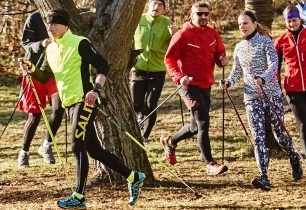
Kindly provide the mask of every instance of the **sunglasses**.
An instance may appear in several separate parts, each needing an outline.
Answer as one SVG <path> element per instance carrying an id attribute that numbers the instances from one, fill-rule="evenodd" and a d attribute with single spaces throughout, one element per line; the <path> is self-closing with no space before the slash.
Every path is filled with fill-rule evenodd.
<path id="1" fill-rule="evenodd" d="M 197 15 L 198 16 L 200 17 L 201 16 L 204 14 L 206 16 L 210 15 L 209 14 L 209 12 L 195 12 Z"/>

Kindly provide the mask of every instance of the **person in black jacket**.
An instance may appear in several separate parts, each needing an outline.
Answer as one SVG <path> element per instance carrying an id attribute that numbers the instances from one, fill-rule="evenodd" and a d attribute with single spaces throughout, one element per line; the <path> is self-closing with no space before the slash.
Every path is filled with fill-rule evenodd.
<path id="1" fill-rule="evenodd" d="M 46 27 L 39 12 L 34 12 L 26 20 L 23 32 L 22 41 L 22 45 L 25 50 L 25 57 L 27 58 L 38 67 L 46 72 L 43 78 L 38 79 L 33 76 L 32 79 L 35 90 L 33 88 L 29 83 L 29 78 L 25 72 L 23 72 L 21 90 L 22 96 L 19 105 L 19 109 L 22 110 L 28 114 L 28 118 L 25 124 L 24 128 L 23 143 L 21 151 L 19 152 L 18 163 L 19 167 L 29 167 L 29 148 L 41 118 L 42 114 L 36 98 L 33 91 L 37 92 L 42 108 L 46 108 L 47 100 L 52 104 L 52 113 L 49 118 L 49 122 L 53 135 L 56 133 L 61 123 L 64 110 L 61 105 L 53 73 L 47 68 L 50 68 L 45 58 L 45 50 L 50 41 Z M 55 164 L 55 159 L 52 150 L 52 139 L 48 131 L 41 146 L 39 147 L 38 152 L 44 159 L 44 161 L 50 164 Z"/>

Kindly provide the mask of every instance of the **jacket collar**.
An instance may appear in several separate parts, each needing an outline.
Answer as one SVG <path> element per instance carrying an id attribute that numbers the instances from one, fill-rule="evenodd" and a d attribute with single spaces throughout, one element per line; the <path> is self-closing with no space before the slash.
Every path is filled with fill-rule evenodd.
<path id="1" fill-rule="evenodd" d="M 245 36 L 244 37 L 245 40 L 249 40 L 253 38 L 257 33 L 257 30 L 255 30 L 255 31 L 250 34 L 251 35 Z"/>
<path id="2" fill-rule="evenodd" d="M 298 35 L 303 29 L 303 25 L 301 24 L 300 28 L 296 31 L 292 31 L 287 28 L 287 31 L 292 34 L 294 35 Z"/>
<path id="3" fill-rule="evenodd" d="M 160 20 L 162 16 L 162 15 L 155 17 L 151 16 L 149 13 L 145 13 L 145 14 L 147 21 L 152 22 L 154 21 L 155 22 Z"/>

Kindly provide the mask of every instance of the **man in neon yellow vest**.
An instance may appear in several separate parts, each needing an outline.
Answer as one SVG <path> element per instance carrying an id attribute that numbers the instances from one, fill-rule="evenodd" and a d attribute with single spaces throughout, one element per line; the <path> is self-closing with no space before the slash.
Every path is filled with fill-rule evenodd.
<path id="1" fill-rule="evenodd" d="M 86 204 L 84 194 L 89 165 L 87 153 L 94 159 L 99 161 L 120 174 L 129 182 L 130 199 L 129 204 L 133 205 L 137 202 L 142 184 L 146 174 L 139 172 L 134 172 L 121 162 L 118 157 L 102 148 L 98 139 L 93 122 L 97 113 L 96 102 L 102 88 L 105 83 L 106 77 L 109 67 L 107 62 L 102 56 L 85 37 L 74 35 L 69 28 L 69 15 L 67 11 L 62 9 L 51 10 L 47 17 L 47 28 L 49 33 L 52 38 L 52 42 L 48 46 L 46 52 L 48 62 L 55 76 L 57 86 L 62 103 L 66 110 L 69 114 L 72 128 L 72 150 L 76 158 L 76 169 L 77 184 L 74 192 L 66 199 L 58 201 L 57 205 L 62 208 L 86 208 Z M 35 68 L 36 67 L 27 61 L 21 63 L 22 68 L 38 77 L 44 73 Z M 91 82 L 90 65 L 94 66 L 98 72 L 95 81 L 95 85 Z"/>

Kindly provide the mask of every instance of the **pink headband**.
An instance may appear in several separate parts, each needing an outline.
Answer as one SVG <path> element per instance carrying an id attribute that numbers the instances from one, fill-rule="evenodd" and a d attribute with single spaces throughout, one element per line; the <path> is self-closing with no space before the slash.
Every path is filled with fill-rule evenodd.
<path id="1" fill-rule="evenodd" d="M 293 10 L 291 11 L 290 11 L 284 14 L 285 21 L 286 20 L 294 18 L 300 18 L 300 16 L 299 11 Z"/>

